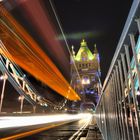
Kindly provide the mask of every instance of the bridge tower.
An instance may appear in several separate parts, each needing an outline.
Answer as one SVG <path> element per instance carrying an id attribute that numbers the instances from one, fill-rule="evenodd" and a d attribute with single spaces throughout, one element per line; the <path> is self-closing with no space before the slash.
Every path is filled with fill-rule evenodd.
<path id="1" fill-rule="evenodd" d="M 96 105 L 98 100 L 99 93 L 100 79 L 101 72 L 100 71 L 100 60 L 98 51 L 96 47 L 96 44 L 94 45 L 93 54 L 89 48 L 88 49 L 87 42 L 84 40 L 82 40 L 81 45 L 77 53 L 77 55 L 74 50 L 74 46 L 72 46 L 72 54 L 70 62 L 71 66 L 71 74 L 72 86 L 82 99 L 82 103 L 91 103 Z"/>

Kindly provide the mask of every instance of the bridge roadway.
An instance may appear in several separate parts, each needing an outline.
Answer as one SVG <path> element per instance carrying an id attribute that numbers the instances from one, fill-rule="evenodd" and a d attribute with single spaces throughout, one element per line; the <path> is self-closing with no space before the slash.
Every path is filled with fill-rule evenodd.
<path id="1" fill-rule="evenodd" d="M 86 123 L 82 120 L 78 120 L 80 121 L 77 121 L 70 123 L 69 124 L 60 126 L 43 132 L 39 133 L 35 135 L 32 135 L 32 136 L 21 139 L 22 140 L 102 140 L 101 135 L 98 130 L 99 129 L 96 129 L 93 125 L 91 126 L 92 125 L 87 125 L 87 126 L 85 124 Z M 86 126 L 86 127 L 84 128 L 82 127 L 84 126 Z"/>
<path id="2" fill-rule="evenodd" d="M 32 139 L 37 140 L 41 140 L 45 139 L 50 140 L 55 140 L 59 139 L 64 140 L 74 140 L 79 139 L 83 140 L 88 139 L 86 140 L 95 139 L 101 140 L 101 135 L 97 127 L 96 128 L 95 120 L 93 120 L 93 115 L 85 113 L 80 113 L 82 114 L 65 114 L 45 115 L 18 115 L 12 116 L 14 115 L 9 115 L 1 116 L 0 124 L 0 140 L 6 140 L 21 139 L 25 140 L 29 139 L 30 140 Z"/>

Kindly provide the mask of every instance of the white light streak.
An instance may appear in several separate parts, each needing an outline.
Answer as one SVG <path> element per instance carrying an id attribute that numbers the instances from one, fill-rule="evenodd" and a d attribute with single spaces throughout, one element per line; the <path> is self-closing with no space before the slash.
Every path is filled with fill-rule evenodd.
<path id="1" fill-rule="evenodd" d="M 35 125 L 44 124 L 56 122 L 71 121 L 82 119 L 86 119 L 89 118 L 89 120 L 92 116 L 91 114 L 85 113 L 79 113 L 81 114 L 72 115 L 68 114 L 64 114 L 60 115 L 61 114 L 56 115 L 36 116 L 8 116 L 0 117 L 0 129 L 7 128 L 17 127 L 28 126 Z"/>

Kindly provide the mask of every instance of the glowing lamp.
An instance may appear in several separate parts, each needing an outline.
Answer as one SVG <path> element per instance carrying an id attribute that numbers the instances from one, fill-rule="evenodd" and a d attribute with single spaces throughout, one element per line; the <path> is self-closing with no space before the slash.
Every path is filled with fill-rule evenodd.
<path id="1" fill-rule="evenodd" d="M 6 75 L 1 75 L 0 78 L 0 80 L 3 80 L 8 78 L 8 76 Z"/>

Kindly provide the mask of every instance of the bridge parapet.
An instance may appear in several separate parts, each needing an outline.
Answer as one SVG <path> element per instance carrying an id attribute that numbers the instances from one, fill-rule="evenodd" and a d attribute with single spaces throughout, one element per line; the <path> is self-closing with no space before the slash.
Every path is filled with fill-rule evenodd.
<path id="1" fill-rule="evenodd" d="M 140 17 L 139 19 L 140 11 L 140 1 L 138 0 L 134 0 L 123 31 L 115 53 L 111 63 L 110 68 L 104 83 L 102 90 L 102 94 L 99 102 L 96 109 L 96 117 L 97 123 L 104 136 L 104 140 L 139 140 L 140 138 Z"/>

